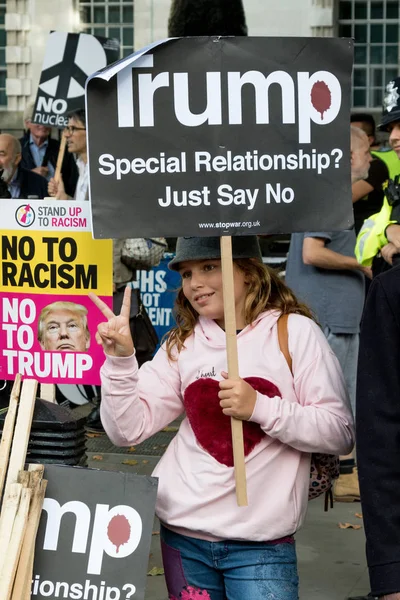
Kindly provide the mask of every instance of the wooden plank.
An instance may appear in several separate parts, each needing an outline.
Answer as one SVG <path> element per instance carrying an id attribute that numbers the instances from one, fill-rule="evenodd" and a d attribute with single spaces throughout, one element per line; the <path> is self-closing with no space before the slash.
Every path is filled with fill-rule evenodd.
<path id="1" fill-rule="evenodd" d="M 43 471 L 32 471 L 31 477 L 30 487 L 32 491 L 32 499 L 19 560 L 13 588 L 12 600 L 29 600 L 31 589 L 31 583 L 33 575 L 33 563 L 35 543 L 38 529 L 47 485 L 47 481 L 42 479 Z"/>
<path id="2" fill-rule="evenodd" d="M 12 388 L 8 410 L 4 423 L 3 431 L 0 444 L 0 498 L 1 498 L 8 465 L 10 451 L 12 442 L 17 411 L 20 391 L 21 383 L 21 375 L 17 374 Z"/>
<path id="3" fill-rule="evenodd" d="M 228 373 L 230 378 L 239 378 L 239 373 L 237 343 L 236 313 L 234 287 L 233 265 L 232 252 L 232 238 L 229 236 L 221 236 L 220 240 L 221 250 L 221 260 L 223 284 L 224 318 L 226 341 Z M 234 468 L 235 472 L 236 494 L 237 502 L 238 506 L 248 506 L 244 450 L 243 429 L 242 421 L 231 417 L 231 422 Z"/>
<path id="4" fill-rule="evenodd" d="M 27 569 L 29 574 L 32 574 L 28 578 L 28 573 L 25 581 L 25 585 L 21 595 L 20 599 L 16 598 L 16 600 L 31 600 L 31 593 L 33 576 L 34 562 L 34 548 L 33 548 L 29 559 L 29 563 Z"/>
<path id="5" fill-rule="evenodd" d="M 28 472 L 32 473 L 33 472 L 39 472 L 41 475 L 42 478 L 44 474 L 44 469 L 45 469 L 44 465 L 40 464 L 29 464 L 28 467 Z"/>
<path id="6" fill-rule="evenodd" d="M 31 593 L 33 573 L 34 561 L 34 557 L 35 545 L 33 545 L 29 558 L 29 562 L 27 566 L 27 574 L 24 587 L 21 593 L 20 600 L 31 600 Z M 31 472 L 35 471 L 39 471 L 42 478 L 44 474 L 44 466 L 37 464 L 30 464 L 27 470 Z M 41 481 L 46 490 L 47 485 L 47 481 Z M 39 523 L 40 521 L 41 512 L 39 515 Z"/>
<path id="7" fill-rule="evenodd" d="M 21 484 L 14 483 L 9 486 L 3 500 L 2 509 L 0 520 L 0 546 L 1 550 L 0 555 L 0 576 L 7 556 L 7 551 L 11 537 L 14 523 L 17 513 L 23 487 Z"/>
<path id="8" fill-rule="evenodd" d="M 67 139 L 66 138 L 64 130 L 62 133 L 59 150 L 58 155 L 54 177 L 57 182 L 59 181 L 61 173 L 62 164 L 64 157 Z"/>
<path id="9" fill-rule="evenodd" d="M 10 541 L 7 548 L 6 558 L 0 576 L 0 598 L 3 600 L 11 600 L 12 590 L 21 550 L 22 544 L 27 523 L 32 491 L 28 488 L 23 488 L 17 513 L 14 522 Z"/>
<path id="10" fill-rule="evenodd" d="M 40 387 L 40 395 L 39 397 L 44 400 L 54 403 L 56 403 L 55 392 L 55 385 L 53 384 L 41 384 Z"/>
<path id="11" fill-rule="evenodd" d="M 35 380 L 32 379 L 28 380 L 24 380 L 20 397 L 20 403 L 14 435 L 9 464 L 6 482 L 6 489 L 11 483 L 15 483 L 18 477 L 18 473 L 24 469 L 34 409 L 38 382 Z"/>
<path id="12" fill-rule="evenodd" d="M 24 487 L 29 487 L 30 481 L 30 475 L 28 471 L 20 471 L 18 474 L 17 483 L 21 484 L 23 488 Z"/>

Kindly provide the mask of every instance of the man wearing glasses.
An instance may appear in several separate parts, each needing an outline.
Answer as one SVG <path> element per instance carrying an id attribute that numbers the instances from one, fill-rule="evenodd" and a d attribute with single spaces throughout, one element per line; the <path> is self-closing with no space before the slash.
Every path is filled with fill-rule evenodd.
<path id="1" fill-rule="evenodd" d="M 62 177 L 57 181 L 53 178 L 49 181 L 48 188 L 48 192 L 50 196 L 63 200 L 72 199 L 79 201 L 88 200 L 88 184 L 89 182 L 87 156 L 86 131 L 86 118 L 84 109 L 79 109 L 69 114 L 69 120 L 68 125 L 64 131 L 67 142 L 68 153 L 74 154 L 77 158 L 76 161 L 79 173 L 79 176 L 75 192 L 74 199 L 66 193 Z"/>
<path id="2" fill-rule="evenodd" d="M 51 137 L 51 128 L 41 124 L 33 122 L 34 102 L 29 103 L 24 112 L 24 122 L 25 134 L 20 140 L 22 150 L 21 167 L 34 172 L 44 177 L 49 181 L 53 178 L 55 173 L 60 146 L 60 142 Z M 66 193 L 72 196 L 74 195 L 78 176 L 78 171 L 73 154 L 65 153 L 61 168 L 62 177 Z"/>

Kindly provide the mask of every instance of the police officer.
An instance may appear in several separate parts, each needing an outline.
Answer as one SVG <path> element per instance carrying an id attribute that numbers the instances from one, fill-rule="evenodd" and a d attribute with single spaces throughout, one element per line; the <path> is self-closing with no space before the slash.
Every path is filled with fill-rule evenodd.
<path id="1" fill-rule="evenodd" d="M 389 180 L 385 190 L 385 196 L 382 208 L 380 212 L 370 216 L 364 223 L 357 238 L 356 251 L 357 260 L 364 266 L 372 266 L 374 276 L 396 264 L 400 263 L 400 193 L 399 174 Z M 400 160 L 400 76 L 386 85 L 386 94 L 384 100 L 384 107 L 380 129 L 389 132 L 389 143 Z"/>

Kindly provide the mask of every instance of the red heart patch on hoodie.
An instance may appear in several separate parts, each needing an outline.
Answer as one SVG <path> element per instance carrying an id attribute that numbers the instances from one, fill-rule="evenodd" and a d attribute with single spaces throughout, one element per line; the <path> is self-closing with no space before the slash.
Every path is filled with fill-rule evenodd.
<path id="1" fill-rule="evenodd" d="M 189 385 L 184 392 L 184 403 L 187 416 L 199 444 L 219 462 L 229 467 L 233 467 L 233 453 L 231 432 L 230 417 L 223 414 L 218 396 L 219 388 L 219 382 L 210 378 L 200 378 Z M 265 435 L 259 424 L 243 420 L 243 432 L 245 457 L 249 454 Z M 262 378 L 254 377 L 243 378 L 248 383 L 257 391 L 269 397 L 281 396 L 279 389 L 271 382 Z"/>

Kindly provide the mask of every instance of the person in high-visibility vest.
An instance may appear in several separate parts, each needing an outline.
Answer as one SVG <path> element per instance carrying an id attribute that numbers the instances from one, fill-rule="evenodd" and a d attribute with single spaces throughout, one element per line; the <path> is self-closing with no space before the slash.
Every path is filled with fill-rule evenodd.
<path id="1" fill-rule="evenodd" d="M 396 154 L 398 166 L 391 159 L 388 165 L 390 178 L 385 189 L 385 197 L 381 210 L 366 219 L 357 237 L 355 253 L 358 261 L 364 266 L 372 266 L 374 275 L 400 262 L 400 186 L 399 182 L 400 166 L 400 98 L 400 76 L 387 85 L 382 120 L 379 129 L 389 132 L 389 144 Z M 381 159 L 385 153 L 381 153 Z"/>
<path id="2" fill-rule="evenodd" d="M 355 233 L 358 234 L 365 220 L 371 215 L 380 211 L 382 207 L 384 198 L 383 184 L 389 179 L 389 172 L 386 160 L 376 153 L 370 152 L 373 158 L 370 165 L 367 179 L 357 181 L 352 184 L 352 197 L 355 227 Z M 361 129 L 366 133 L 371 150 L 376 145 L 375 134 L 376 127 L 374 117 L 368 113 L 357 113 L 352 114 L 350 120 L 352 126 Z M 400 164 L 395 154 L 396 162 Z"/>
<path id="3" fill-rule="evenodd" d="M 395 151 L 389 148 L 383 148 L 378 150 L 371 150 L 372 156 L 376 157 L 382 160 L 386 164 L 389 174 L 389 178 L 393 180 L 396 175 L 400 175 L 400 162 L 397 155 Z"/>

